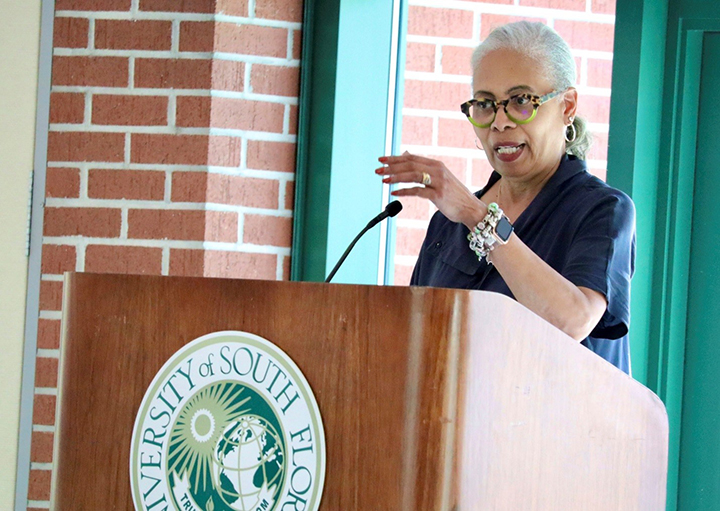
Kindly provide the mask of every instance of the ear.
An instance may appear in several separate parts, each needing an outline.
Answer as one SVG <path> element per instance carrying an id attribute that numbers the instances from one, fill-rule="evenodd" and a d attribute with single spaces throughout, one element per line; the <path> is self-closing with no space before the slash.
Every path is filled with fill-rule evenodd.
<path id="1" fill-rule="evenodd" d="M 578 96 L 576 88 L 570 87 L 563 95 L 563 102 L 564 106 L 563 111 L 563 116 L 565 124 L 570 124 L 570 117 L 574 118 L 576 116 Z"/>

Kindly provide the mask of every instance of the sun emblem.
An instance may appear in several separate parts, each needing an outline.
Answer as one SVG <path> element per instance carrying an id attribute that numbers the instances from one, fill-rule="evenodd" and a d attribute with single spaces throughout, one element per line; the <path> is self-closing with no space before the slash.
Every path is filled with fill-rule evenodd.
<path id="1" fill-rule="evenodd" d="M 212 469 L 215 445 L 224 429 L 234 420 L 248 412 L 246 404 L 250 398 L 242 396 L 244 388 L 232 382 L 219 382 L 203 389 L 190 399 L 180 412 L 170 435 L 168 466 L 171 472 L 180 471 L 183 466 L 197 467 L 192 472 L 191 483 L 195 491 L 207 489 L 207 486 L 212 484 Z"/>

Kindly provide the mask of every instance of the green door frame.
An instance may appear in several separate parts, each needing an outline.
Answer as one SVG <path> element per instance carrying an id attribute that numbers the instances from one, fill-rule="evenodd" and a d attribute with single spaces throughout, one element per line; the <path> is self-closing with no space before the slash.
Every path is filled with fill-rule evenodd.
<path id="1" fill-rule="evenodd" d="M 322 281 L 349 243 L 368 221 L 383 209 L 388 191 L 373 171 L 378 165 L 377 158 L 388 151 L 388 141 L 398 129 L 387 121 L 397 110 L 388 83 L 401 82 L 398 52 L 404 53 L 404 46 L 397 36 L 403 12 L 393 0 L 305 0 L 294 216 L 294 232 L 291 256 L 291 280 Z M 365 234 L 333 281 L 377 285 L 381 259 L 381 248 L 386 242 L 381 228 Z M 391 80 L 393 72 L 397 73 L 397 80 Z"/>
<path id="2" fill-rule="evenodd" d="M 688 180 L 686 186 L 692 195 L 692 203 L 682 205 L 690 210 L 692 218 L 688 261 L 687 314 L 686 318 L 681 429 L 677 509 L 720 509 L 720 486 L 717 472 L 707 468 L 717 466 L 720 461 L 717 424 L 720 417 L 717 401 L 720 396 L 720 348 L 717 341 L 720 333 L 715 315 L 720 309 L 717 291 L 720 287 L 720 271 L 717 265 L 717 252 L 720 247 L 717 225 L 720 220 L 720 212 L 716 205 L 720 182 L 716 167 L 720 151 L 716 141 L 720 133 L 717 110 L 707 106 L 720 90 L 720 68 L 716 65 L 720 58 L 720 17 L 713 19 L 681 19 L 681 39 L 684 43 L 685 62 L 692 63 L 691 68 L 685 70 L 686 81 L 692 81 L 693 108 L 694 118 L 688 127 L 687 153 L 694 152 L 690 163 L 694 164 L 684 175 Z"/>
<path id="3" fill-rule="evenodd" d="M 627 0 L 617 3 L 608 162 L 608 181 L 631 195 L 637 207 L 638 246 L 636 274 L 633 281 L 631 341 L 633 376 L 657 393 L 666 405 L 670 424 L 667 510 L 677 510 L 679 491 L 679 469 L 683 394 L 691 235 L 698 109 L 703 33 L 720 30 L 720 7 L 695 0 Z M 701 10 L 709 19 L 688 19 L 683 13 L 697 13 Z"/>

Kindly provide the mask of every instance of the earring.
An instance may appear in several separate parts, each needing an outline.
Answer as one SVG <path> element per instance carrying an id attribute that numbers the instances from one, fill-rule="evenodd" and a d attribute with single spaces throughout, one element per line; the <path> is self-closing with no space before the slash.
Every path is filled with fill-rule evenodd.
<path id="1" fill-rule="evenodd" d="M 577 136 L 577 132 L 574 123 L 574 117 L 569 117 L 570 124 L 566 126 L 566 129 L 564 133 L 565 140 L 568 144 L 574 142 Z"/>
<path id="2" fill-rule="evenodd" d="M 482 146 L 478 145 L 478 140 L 476 137 L 475 144 L 475 145 L 477 149 L 482 151 L 484 150 Z"/>

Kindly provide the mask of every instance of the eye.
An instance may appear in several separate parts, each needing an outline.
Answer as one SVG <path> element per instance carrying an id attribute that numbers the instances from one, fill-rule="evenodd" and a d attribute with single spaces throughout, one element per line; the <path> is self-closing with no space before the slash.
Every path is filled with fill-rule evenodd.
<path id="1" fill-rule="evenodd" d="M 475 107 L 479 109 L 480 110 L 490 110 L 494 108 L 494 101 L 487 99 L 478 99 L 477 101 L 476 99 Z"/>
<path id="2" fill-rule="evenodd" d="M 516 96 L 512 98 L 511 97 L 512 103 L 513 102 L 519 106 L 523 106 L 527 105 L 531 103 L 530 99 L 527 96 L 523 95 L 519 95 L 521 96 Z"/>

